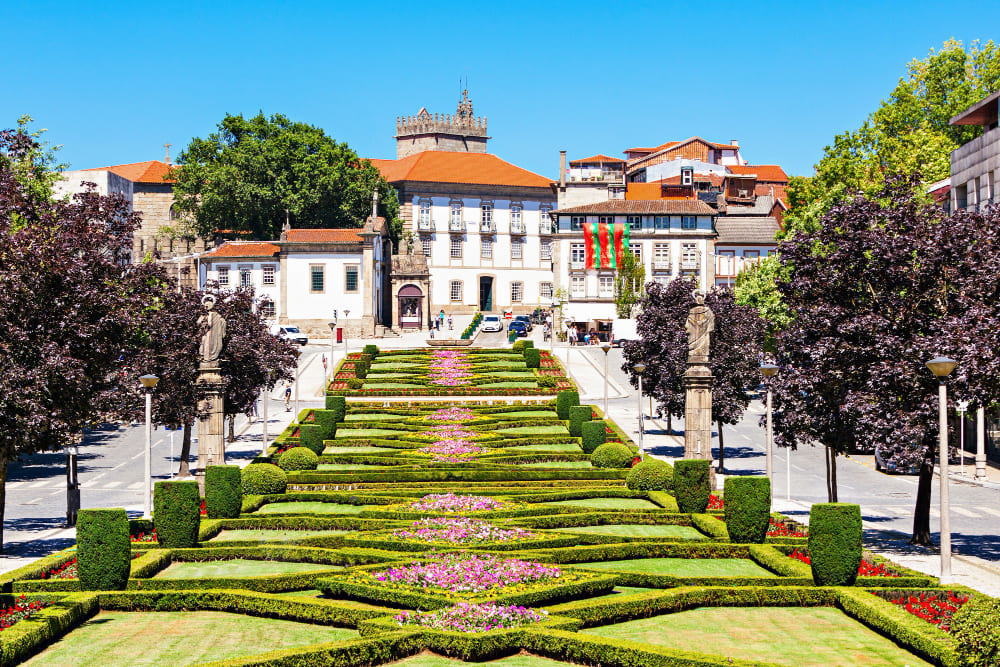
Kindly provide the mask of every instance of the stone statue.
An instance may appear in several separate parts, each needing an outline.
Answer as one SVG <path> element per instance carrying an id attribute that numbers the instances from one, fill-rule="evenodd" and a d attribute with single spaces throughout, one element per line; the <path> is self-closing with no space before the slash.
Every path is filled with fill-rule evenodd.
<path id="1" fill-rule="evenodd" d="M 707 363 L 709 359 L 710 343 L 710 335 L 714 330 L 714 314 L 704 303 L 704 294 L 695 294 L 696 305 L 691 308 L 685 327 L 688 334 L 688 363 Z"/>
<path id="2" fill-rule="evenodd" d="M 198 323 L 205 331 L 202 338 L 200 348 L 202 362 L 217 362 L 221 355 L 226 329 L 226 320 L 217 312 L 213 311 L 216 301 L 216 297 L 210 294 L 203 297 L 203 304 L 206 312 L 199 318 Z"/>

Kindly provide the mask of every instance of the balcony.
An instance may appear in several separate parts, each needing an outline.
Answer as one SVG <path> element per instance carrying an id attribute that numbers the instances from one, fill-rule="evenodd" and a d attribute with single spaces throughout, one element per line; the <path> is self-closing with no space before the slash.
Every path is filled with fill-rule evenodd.
<path id="1" fill-rule="evenodd" d="M 466 225 L 464 221 L 460 220 L 449 220 L 449 232 L 466 232 Z"/>
<path id="2" fill-rule="evenodd" d="M 510 227 L 510 234 L 525 234 L 525 226 L 523 221 L 512 221 Z"/>
<path id="3" fill-rule="evenodd" d="M 682 270 L 699 269 L 699 262 L 697 257 L 685 257 L 681 259 L 681 263 L 680 265 Z"/>
<path id="4" fill-rule="evenodd" d="M 418 220 L 418 231 L 435 231 L 435 226 L 433 220 L 428 219 Z"/>
<path id="5" fill-rule="evenodd" d="M 539 231 L 539 235 L 551 235 L 553 232 L 552 224 L 551 220 L 540 222 Z"/>
<path id="6" fill-rule="evenodd" d="M 496 234 L 496 228 L 495 224 L 492 220 L 490 221 L 484 221 L 480 223 L 480 227 L 479 229 L 480 233 L 491 234 Z"/>
<path id="7" fill-rule="evenodd" d="M 653 269 L 661 271 L 672 271 L 672 262 L 668 260 L 669 261 L 662 261 L 653 260 Z"/>

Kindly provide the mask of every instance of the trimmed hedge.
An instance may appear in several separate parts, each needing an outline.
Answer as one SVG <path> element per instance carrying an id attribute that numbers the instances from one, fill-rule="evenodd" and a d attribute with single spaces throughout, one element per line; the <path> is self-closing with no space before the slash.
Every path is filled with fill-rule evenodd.
<path id="1" fill-rule="evenodd" d="M 319 458 L 315 452 L 306 447 L 294 447 L 287 450 L 280 455 L 278 462 L 278 466 L 283 470 L 287 472 L 307 470 L 317 470 L 319 463 Z"/>
<path id="2" fill-rule="evenodd" d="M 727 477 L 724 482 L 725 514 L 725 522 L 731 541 L 738 543 L 764 543 L 770 522 L 771 490 L 770 480 L 766 477 Z"/>
<path id="3" fill-rule="evenodd" d="M 363 348 L 362 353 L 368 355 L 373 359 L 378 355 L 379 349 L 376 345 L 372 344 L 366 344 Z"/>
<path id="4" fill-rule="evenodd" d="M 111 509 L 83 509 L 79 511 L 77 525 L 77 568 L 80 585 L 83 590 L 122 590 L 126 587 L 130 572 L 131 562 L 129 526 L 126 510 L 121 508 Z"/>
<path id="5" fill-rule="evenodd" d="M 585 422 L 581 425 L 582 445 L 583 451 L 588 454 L 592 454 L 598 447 L 606 442 L 606 432 L 604 420 L 592 421 Z"/>
<path id="6" fill-rule="evenodd" d="M 539 350 L 532 347 L 527 347 L 524 351 L 525 363 L 527 368 L 532 369 L 540 367 L 541 355 Z"/>
<path id="7" fill-rule="evenodd" d="M 963 664 L 972 667 L 993 667 L 1000 664 L 1000 599 L 978 596 L 971 599 L 956 612 L 950 623 L 951 633 L 956 641 L 956 652 Z"/>
<path id="8" fill-rule="evenodd" d="M 684 459 L 674 462 L 674 494 L 681 512 L 688 513 L 704 513 L 708 505 L 711 493 L 710 482 L 710 469 L 711 461 L 704 459 Z"/>
<path id="9" fill-rule="evenodd" d="M 197 481 L 178 480 L 158 481 L 154 486 L 154 524 L 158 541 L 161 547 L 174 548 L 191 547 L 196 546 L 200 521 L 200 498 L 199 487 Z"/>
<path id="10" fill-rule="evenodd" d="M 313 410 L 314 424 L 323 428 L 323 439 L 332 439 L 335 435 L 337 427 L 337 423 L 343 419 L 343 412 L 339 417 L 335 411 L 329 410 L 317 410 Z"/>
<path id="11" fill-rule="evenodd" d="M 317 456 L 322 455 L 325 448 L 324 440 L 325 438 L 325 430 L 323 426 L 316 424 L 301 423 L 299 428 L 300 432 L 299 441 L 300 445 L 313 451 Z"/>
<path id="12" fill-rule="evenodd" d="M 558 392 L 556 399 L 556 408 L 557 414 L 560 420 L 569 420 L 569 408 L 580 404 L 578 391 L 565 390 Z"/>
<path id="13" fill-rule="evenodd" d="M 569 408 L 568 415 L 568 427 L 570 436 L 575 437 L 582 437 L 581 427 L 584 422 L 591 421 L 593 417 L 593 412 L 591 406 L 585 405 L 574 405 Z"/>
<path id="14" fill-rule="evenodd" d="M 862 558 L 862 519 L 859 505 L 844 503 L 817 503 L 812 505 L 810 512 L 808 546 L 811 562 L 811 568 L 815 584 L 822 586 L 850 586 L 855 583 Z"/>
<path id="15" fill-rule="evenodd" d="M 647 458 L 632 467 L 626 479 L 626 485 L 629 489 L 643 491 L 670 491 L 673 487 L 673 467 L 667 462 L 652 458 Z"/>
<path id="16" fill-rule="evenodd" d="M 205 477 L 205 501 L 207 517 L 211 519 L 228 518 L 235 518 L 240 515 L 242 500 L 242 493 L 240 471 L 239 466 L 231 465 L 207 466 Z"/>
<path id="17" fill-rule="evenodd" d="M 523 354 L 528 342 L 527 340 L 516 340 L 512 345 L 511 350 L 514 352 Z"/>
<path id="18" fill-rule="evenodd" d="M 276 465 L 264 463 L 255 463 L 247 466 L 241 472 L 241 481 L 244 496 L 255 495 L 280 494 L 285 493 L 287 486 L 287 474 Z"/>
<path id="19" fill-rule="evenodd" d="M 591 463 L 598 468 L 627 468 L 633 457 L 631 451 L 626 445 L 619 443 L 606 443 L 597 447 L 591 455 Z"/>
<path id="20" fill-rule="evenodd" d="M 340 422 L 344 421 L 346 413 L 346 398 L 343 396 L 333 396 L 327 395 L 325 401 L 326 410 L 334 413 L 334 422 Z"/>
<path id="21" fill-rule="evenodd" d="M 368 362 L 362 359 L 360 360 L 354 360 L 354 366 L 355 378 L 362 379 L 366 378 L 369 367 Z"/>

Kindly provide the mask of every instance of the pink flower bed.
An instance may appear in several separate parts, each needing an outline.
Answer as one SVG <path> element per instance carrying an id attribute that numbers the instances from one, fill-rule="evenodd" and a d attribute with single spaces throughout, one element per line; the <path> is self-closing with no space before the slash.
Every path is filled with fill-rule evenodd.
<path id="1" fill-rule="evenodd" d="M 449 408 L 445 409 L 439 409 L 424 418 L 435 421 L 446 421 L 450 422 L 457 421 L 465 421 L 475 419 L 475 415 L 471 410 L 464 408 Z"/>
<path id="2" fill-rule="evenodd" d="M 468 362 L 468 356 L 466 352 L 437 350 L 432 353 L 428 374 L 431 384 L 442 386 L 457 386 L 470 384 L 472 377 L 471 366 Z"/>
<path id="3" fill-rule="evenodd" d="M 438 439 L 469 439 L 476 436 L 476 432 L 457 425 L 442 425 L 433 427 L 427 431 L 423 431 L 417 434 L 422 437 L 426 437 Z"/>
<path id="4" fill-rule="evenodd" d="M 448 439 L 435 442 L 418 450 L 419 452 L 430 456 L 433 462 L 460 463 L 472 460 L 478 455 L 487 451 L 487 449 L 476 445 L 469 441 Z"/>
<path id="5" fill-rule="evenodd" d="M 401 627 L 412 625 L 444 631 L 475 633 L 487 632 L 494 630 L 513 628 L 545 620 L 548 614 L 545 610 L 538 611 L 524 607 L 512 605 L 503 605 L 491 602 L 476 604 L 461 603 L 452 607 L 426 613 L 420 613 L 407 611 L 395 616 L 394 621 Z"/>
<path id="6" fill-rule="evenodd" d="M 411 565 L 372 573 L 372 577 L 379 581 L 423 588 L 435 588 L 457 593 L 478 593 L 500 589 L 516 585 L 560 578 L 563 574 L 558 567 L 512 558 L 503 558 L 493 555 L 445 554 L 441 558 L 425 562 L 414 561 Z"/>
<path id="7" fill-rule="evenodd" d="M 444 494 L 430 494 L 409 504 L 409 508 L 420 511 L 445 512 L 463 512 L 494 511 L 502 508 L 505 504 L 490 497 L 467 495 L 456 495 L 452 493 Z"/>
<path id="8" fill-rule="evenodd" d="M 409 529 L 398 529 L 391 534 L 398 539 L 408 539 L 423 542 L 441 542 L 457 545 L 492 543 L 529 539 L 533 538 L 535 534 L 520 528 L 501 528 L 481 519 L 467 518 L 427 518 L 415 521 Z"/>

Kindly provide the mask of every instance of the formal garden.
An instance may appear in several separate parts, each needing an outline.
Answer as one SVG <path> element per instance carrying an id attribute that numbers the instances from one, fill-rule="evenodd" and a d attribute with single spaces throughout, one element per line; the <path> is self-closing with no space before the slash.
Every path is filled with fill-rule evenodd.
<path id="1" fill-rule="evenodd" d="M 499 667 L 684 665 L 895 666 L 997 664 L 997 601 L 968 589 L 946 585 L 863 550 L 859 507 L 838 503 L 815 505 L 807 528 L 771 511 L 768 479 L 727 477 L 722 493 L 709 488 L 709 462 L 640 460 L 628 434 L 569 389 L 547 397 L 456 402 L 433 399 L 349 400 L 331 388 L 324 410 L 304 410 L 266 453 L 244 469 L 222 465 L 207 469 L 204 497 L 193 480 L 156 483 L 153 521 L 129 520 L 123 510 L 85 510 L 80 514 L 77 545 L 3 576 L 0 646 L 3 664 L 340 665 L 454 666 L 481 662 Z M 370 368 L 423 364 L 428 355 L 375 352 Z"/>

